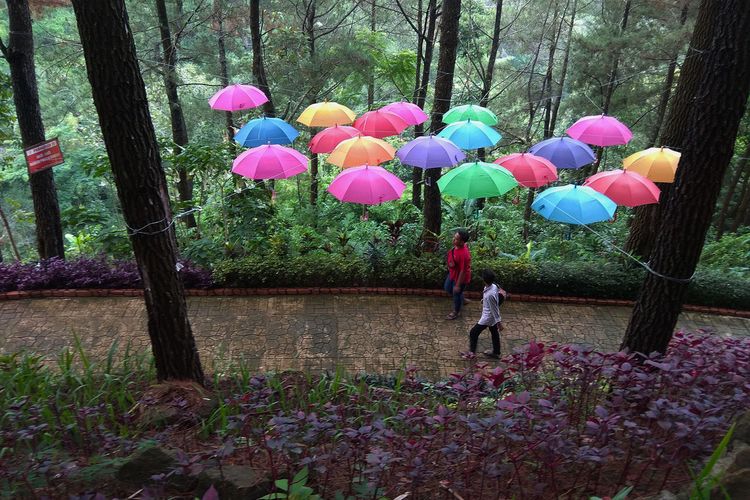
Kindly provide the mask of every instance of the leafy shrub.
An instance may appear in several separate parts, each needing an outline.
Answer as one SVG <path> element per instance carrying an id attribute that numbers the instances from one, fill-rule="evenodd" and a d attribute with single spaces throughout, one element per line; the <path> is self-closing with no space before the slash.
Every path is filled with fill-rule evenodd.
<path id="1" fill-rule="evenodd" d="M 734 270 L 741 273 L 750 274 L 750 231 L 745 233 L 724 235 L 720 240 L 706 243 L 701 254 L 701 264 L 714 269 Z"/>

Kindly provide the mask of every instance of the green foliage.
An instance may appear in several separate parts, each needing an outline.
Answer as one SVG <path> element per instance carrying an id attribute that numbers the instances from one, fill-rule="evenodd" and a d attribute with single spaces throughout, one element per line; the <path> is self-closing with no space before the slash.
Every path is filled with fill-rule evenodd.
<path id="1" fill-rule="evenodd" d="M 737 425 L 733 423 L 716 448 L 701 471 L 693 479 L 693 487 L 690 492 L 690 500 L 704 500 L 712 498 L 712 491 L 719 483 L 721 476 L 717 476 L 713 474 L 713 470 L 716 464 L 726 451 L 736 426 Z M 729 499 L 728 494 L 721 488 L 725 498 Z"/>
<path id="2" fill-rule="evenodd" d="M 726 234 L 719 241 L 707 243 L 704 247 L 701 257 L 701 264 L 716 269 L 729 271 L 741 274 L 750 278 L 750 232 L 736 234 Z"/>
<path id="3" fill-rule="evenodd" d="M 308 478 L 308 468 L 304 467 L 290 480 L 286 479 L 276 480 L 275 483 L 278 492 L 265 495 L 259 500 L 281 500 L 285 499 L 292 500 L 319 500 L 319 495 L 315 494 L 312 488 L 306 485 Z"/>

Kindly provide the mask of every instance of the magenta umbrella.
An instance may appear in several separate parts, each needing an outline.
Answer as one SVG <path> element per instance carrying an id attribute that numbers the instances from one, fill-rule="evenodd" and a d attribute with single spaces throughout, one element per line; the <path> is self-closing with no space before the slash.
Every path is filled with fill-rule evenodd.
<path id="1" fill-rule="evenodd" d="M 310 151 L 314 153 L 330 153 L 343 141 L 361 135 L 361 131 L 351 126 L 337 125 L 327 128 L 317 133 L 308 144 Z"/>
<path id="2" fill-rule="evenodd" d="M 369 205 L 377 205 L 387 201 L 396 200 L 400 198 L 406 186 L 398 177 L 378 166 L 364 165 L 343 170 L 331 183 L 327 189 L 332 195 L 341 201 Z"/>
<path id="3" fill-rule="evenodd" d="M 307 171 L 308 160 L 304 155 L 291 148 L 273 144 L 269 144 L 250 149 L 240 154 L 233 162 L 232 172 L 239 175 L 256 180 L 273 179 L 285 179 L 301 173 Z"/>
<path id="4" fill-rule="evenodd" d="M 566 133 L 571 137 L 585 143 L 603 147 L 608 146 L 627 144 L 631 140 L 633 135 L 629 128 L 615 118 L 602 114 L 603 115 L 586 116 L 580 119 L 567 129 Z"/>
<path id="5" fill-rule="evenodd" d="M 268 101 L 267 96 L 259 89 L 251 85 L 234 84 L 226 87 L 215 93 L 209 100 L 209 104 L 212 109 L 228 111 L 237 111 L 257 107 Z"/>
<path id="6" fill-rule="evenodd" d="M 528 153 L 514 153 L 497 159 L 493 162 L 505 168 L 511 172 L 520 185 L 530 188 L 540 187 L 558 179 L 557 168 L 550 161 L 545 158 Z"/>
<path id="7" fill-rule="evenodd" d="M 402 102 L 395 102 L 382 107 L 380 111 L 388 111 L 398 115 L 405 120 L 408 125 L 417 125 L 423 123 L 428 119 L 428 115 L 420 107 L 413 103 L 401 101 Z"/>
<path id="8" fill-rule="evenodd" d="M 660 191 L 653 181 L 635 172 L 617 169 L 598 173 L 586 179 L 584 185 L 589 187 L 605 195 L 619 205 L 631 207 L 648 204 L 658 203 Z"/>
<path id="9" fill-rule="evenodd" d="M 389 111 L 375 110 L 377 111 L 370 111 L 365 113 L 355 120 L 354 127 L 360 130 L 364 135 L 382 139 L 385 137 L 401 134 L 409 125 L 401 116 Z"/>

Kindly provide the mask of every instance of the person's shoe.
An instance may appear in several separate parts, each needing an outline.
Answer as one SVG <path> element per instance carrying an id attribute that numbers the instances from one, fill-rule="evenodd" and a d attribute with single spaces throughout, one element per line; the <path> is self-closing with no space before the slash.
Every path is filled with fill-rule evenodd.
<path id="1" fill-rule="evenodd" d="M 459 313 L 457 313 L 454 311 L 453 311 L 446 316 L 446 320 L 454 320 L 458 318 L 459 317 Z"/>
<path id="2" fill-rule="evenodd" d="M 491 351 L 492 350 L 487 350 L 483 352 L 484 357 L 485 356 L 494 359 L 498 359 L 500 358 L 500 354 L 498 352 L 497 354 Z"/>

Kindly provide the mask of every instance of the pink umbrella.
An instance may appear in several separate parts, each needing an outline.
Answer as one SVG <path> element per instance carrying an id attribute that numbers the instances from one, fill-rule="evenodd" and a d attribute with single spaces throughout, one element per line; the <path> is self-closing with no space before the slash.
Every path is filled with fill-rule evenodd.
<path id="1" fill-rule="evenodd" d="M 267 97 L 259 88 L 249 85 L 234 84 L 220 90 L 212 96 L 209 100 L 210 107 L 216 110 L 235 111 L 257 107 L 268 101 Z"/>
<path id="2" fill-rule="evenodd" d="M 603 115 L 586 116 L 580 119 L 567 129 L 566 133 L 571 137 L 585 143 L 603 147 L 607 146 L 627 144 L 631 140 L 633 135 L 629 128 L 612 116 L 608 116 Z"/>
<path id="3" fill-rule="evenodd" d="M 250 149 L 240 154 L 233 162 L 232 172 L 236 174 L 256 180 L 271 179 L 281 179 L 288 178 L 306 171 L 309 159 L 294 149 L 278 145 L 270 144 Z"/>
<path id="4" fill-rule="evenodd" d="M 657 203 L 659 199 L 660 189 L 650 180 L 635 172 L 617 169 L 598 173 L 586 179 L 584 185 L 589 187 L 605 195 L 619 205 L 631 207 L 648 204 Z"/>
<path id="5" fill-rule="evenodd" d="M 341 201 L 369 205 L 376 205 L 388 201 L 400 199 L 406 186 L 399 178 L 381 167 L 364 165 L 343 170 L 331 183 L 327 190 L 335 197 Z"/>
<path id="6" fill-rule="evenodd" d="M 493 162 L 498 164 L 510 171 L 516 179 L 520 185 L 531 188 L 540 187 L 558 179 L 557 169 L 550 161 L 545 158 L 528 153 L 514 153 L 497 159 Z"/>
<path id="7" fill-rule="evenodd" d="M 389 111 L 376 110 L 365 113 L 355 120 L 354 127 L 358 129 L 365 135 L 378 138 L 383 138 L 389 136 L 398 135 L 406 129 L 409 125 L 401 116 Z"/>
<path id="8" fill-rule="evenodd" d="M 402 101 L 389 104 L 379 109 L 382 111 L 387 111 L 396 114 L 405 120 L 409 126 L 423 123 L 428 119 L 428 115 L 418 106 L 412 103 Z"/>
<path id="9" fill-rule="evenodd" d="M 327 128 L 321 131 L 314 136 L 308 144 L 310 151 L 314 153 L 330 153 L 343 141 L 361 135 L 359 130 L 350 126 L 342 126 L 337 125 Z"/>

